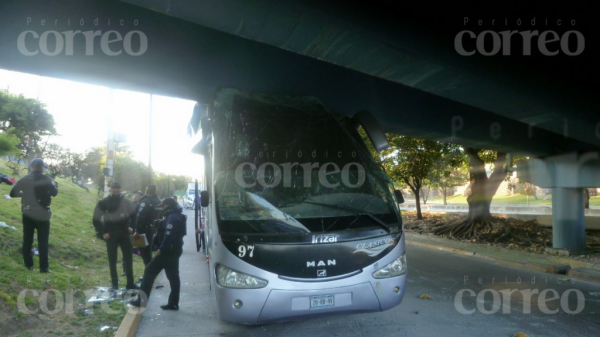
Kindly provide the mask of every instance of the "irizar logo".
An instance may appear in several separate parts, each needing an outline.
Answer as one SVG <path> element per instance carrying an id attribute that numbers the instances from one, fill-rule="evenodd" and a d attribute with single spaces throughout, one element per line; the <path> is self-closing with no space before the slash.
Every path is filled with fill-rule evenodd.
<path id="1" fill-rule="evenodd" d="M 336 261 L 335 259 L 333 260 L 327 260 L 327 263 L 324 262 L 326 261 L 321 260 L 317 262 L 318 261 L 307 261 L 307 267 L 315 267 L 330 266 L 334 266 L 336 265 Z"/>
<path id="2" fill-rule="evenodd" d="M 318 243 L 334 243 L 338 241 L 338 239 L 339 235 L 313 235 L 312 238 L 312 242 L 313 244 Z"/>

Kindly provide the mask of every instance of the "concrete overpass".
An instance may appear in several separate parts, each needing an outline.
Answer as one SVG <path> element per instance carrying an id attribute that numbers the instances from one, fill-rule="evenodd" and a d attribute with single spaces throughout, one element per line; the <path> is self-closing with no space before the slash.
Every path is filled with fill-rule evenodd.
<path id="1" fill-rule="evenodd" d="M 27 1 L 5 0 L 0 5 L 0 67 L 34 74 L 209 102 L 219 86 L 319 97 L 330 109 L 346 114 L 366 109 L 376 116 L 387 131 L 538 157 L 544 161 L 568 154 L 596 153 L 600 148 L 600 119 L 597 94 L 597 41 L 592 38 L 594 5 L 562 5 L 558 7 L 517 6 L 489 11 L 481 8 L 399 3 L 394 1 L 367 2 L 258 0 L 248 1 L 178 1 L 174 0 L 74 1 Z M 582 186 L 600 186 L 597 161 L 589 161 L 592 173 L 584 185 L 555 183 L 543 187 L 570 189 L 568 195 L 580 194 Z M 552 44 L 526 39 L 522 31 L 556 32 L 545 36 L 548 40 L 557 37 Z M 560 214 L 556 214 L 560 227 L 578 231 L 580 238 L 582 220 L 564 222 Z M 460 46 L 472 56 L 459 55 L 456 36 L 464 30 L 471 31 L 459 39 Z M 563 206 L 571 197 L 555 192 L 556 203 Z M 504 41 L 503 31 L 516 31 L 516 36 Z M 580 249 L 581 245 L 560 244 L 555 241 L 555 246 Z M 476 42 L 482 34 L 487 36 L 480 47 Z M 557 55 L 546 56 L 541 45 Z M 571 36 L 563 47 L 562 38 Z"/>

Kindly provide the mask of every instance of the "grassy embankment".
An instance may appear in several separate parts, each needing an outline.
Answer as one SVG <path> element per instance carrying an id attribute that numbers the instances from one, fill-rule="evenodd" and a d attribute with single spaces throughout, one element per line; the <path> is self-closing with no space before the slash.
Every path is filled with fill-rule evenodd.
<path id="1" fill-rule="evenodd" d="M 110 280 L 105 242 L 95 238 L 95 233 L 91 225 L 92 212 L 98 199 L 95 190 L 86 191 L 65 179 L 57 179 L 59 186 L 59 194 L 52 202 L 53 216 L 51 223 L 49 246 L 49 255 L 51 274 L 40 274 L 38 258 L 34 258 L 36 270 L 31 272 L 24 267 L 21 253 L 22 231 L 20 199 L 5 199 L 4 195 L 8 194 L 12 186 L 0 185 L 0 221 L 17 229 L 0 228 L 0 330 L 2 335 L 39 336 L 55 336 L 70 335 L 79 336 L 112 335 L 115 331 L 111 329 L 102 333 L 98 330 L 102 326 L 118 327 L 126 311 L 123 303 L 113 302 L 107 307 L 113 310 L 103 310 L 100 306 L 92 308 L 93 315 L 84 315 L 86 296 L 80 292 L 75 294 L 74 313 L 68 313 L 68 305 L 59 310 L 61 303 L 67 303 L 62 297 L 66 296 L 70 290 L 89 290 L 96 286 L 110 286 Z M 19 309 L 18 301 L 19 295 L 26 289 L 36 290 L 40 294 L 46 290 L 55 289 L 61 294 L 49 290 L 48 303 L 43 303 L 30 292 L 24 298 L 27 307 L 33 314 L 25 313 Z M 134 277 L 142 276 L 144 267 L 140 257 L 134 255 Z M 0 172 L 12 176 L 4 161 L 0 160 Z M 120 276 L 120 285 L 125 286 L 125 278 Z M 47 314 L 52 311 L 59 311 L 55 314 Z M 46 313 L 41 309 L 47 306 Z"/>

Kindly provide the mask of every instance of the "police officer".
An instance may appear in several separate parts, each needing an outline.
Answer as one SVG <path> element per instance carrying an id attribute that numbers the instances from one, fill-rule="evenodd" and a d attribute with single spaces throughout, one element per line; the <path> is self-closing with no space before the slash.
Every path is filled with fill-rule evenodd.
<path id="1" fill-rule="evenodd" d="M 118 289 L 117 260 L 118 248 L 120 245 L 123 256 L 124 267 L 127 280 L 126 289 L 139 289 L 134 283 L 132 265 L 132 244 L 129 235 L 131 230 L 129 226 L 134 211 L 129 200 L 122 195 L 121 185 L 117 182 L 113 182 L 110 187 L 109 196 L 99 201 L 96 206 L 93 216 L 93 223 L 99 235 L 106 241 L 109 265 L 113 289 Z"/>
<path id="2" fill-rule="evenodd" d="M 132 194 L 131 204 L 134 211 L 131 218 L 130 229 L 131 227 L 132 232 L 135 232 L 135 228 L 137 216 L 141 202 L 142 197 L 143 199 L 144 193 L 140 191 L 134 191 Z"/>
<path id="3" fill-rule="evenodd" d="M 135 231 L 135 226 L 137 214 L 139 207 L 141 198 L 142 198 L 144 193 L 140 191 L 134 191 L 132 194 L 131 206 L 134 211 L 132 214 L 131 221 L 129 227 L 131 229 L 130 233 Z M 126 275 L 125 270 L 125 263 L 123 260 L 122 265 L 122 271 L 121 276 L 125 276 Z M 132 253 L 137 253 L 137 251 L 135 247 L 133 250 L 132 248 Z"/>
<path id="4" fill-rule="evenodd" d="M 142 294 L 130 304 L 134 306 L 145 306 L 146 302 L 150 295 L 154 281 L 157 275 L 164 269 L 170 284 L 171 290 L 167 304 L 160 307 L 164 310 L 179 310 L 180 285 L 179 270 L 179 259 L 182 254 L 183 238 L 186 233 L 185 217 L 182 213 L 182 208 L 178 206 L 177 202 L 171 198 L 165 198 L 161 204 L 163 211 L 164 218 L 159 227 L 156 243 L 159 246 L 155 256 L 152 260 L 146 267 L 141 287 L 142 292 L 146 295 L 145 299 Z"/>
<path id="5" fill-rule="evenodd" d="M 51 198 L 57 196 L 58 190 L 54 181 L 49 177 L 43 174 L 44 164 L 42 159 L 36 158 L 31 161 L 29 169 L 30 173 L 26 176 L 20 179 L 13 187 L 10 192 L 10 197 L 15 198 L 21 198 L 23 229 L 23 240 L 22 251 L 25 267 L 31 270 L 35 267 L 31 252 L 35 230 L 37 230 L 40 270 L 43 273 L 49 273 L 48 250 L 48 246 L 51 212 L 50 208 Z"/>
<path id="6" fill-rule="evenodd" d="M 160 199 L 156 196 L 156 185 L 148 185 L 145 191 L 145 195 L 141 200 L 137 212 L 134 237 L 142 234 L 146 234 L 147 242 L 151 242 L 153 237 L 152 222 L 161 217 L 155 213 L 157 213 L 157 207 L 160 203 Z M 152 259 L 152 245 L 149 245 L 140 249 L 141 254 L 144 264 L 148 265 Z"/>

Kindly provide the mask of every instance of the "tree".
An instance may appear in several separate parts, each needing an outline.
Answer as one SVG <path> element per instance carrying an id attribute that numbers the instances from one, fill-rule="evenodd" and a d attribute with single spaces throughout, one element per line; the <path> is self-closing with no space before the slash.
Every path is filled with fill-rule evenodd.
<path id="1" fill-rule="evenodd" d="M 187 184 L 194 181 L 189 177 L 187 176 L 177 175 L 171 175 L 171 188 L 172 194 L 176 194 L 177 191 L 181 191 L 183 194 L 189 185 Z"/>
<path id="2" fill-rule="evenodd" d="M 67 178 L 80 187 L 89 191 L 85 185 L 91 180 L 97 183 L 100 175 L 100 169 L 103 158 L 103 148 L 93 148 L 84 154 L 76 153 L 64 148 L 57 144 L 48 144 L 44 150 L 42 156 L 48 168 L 48 174 L 54 178 L 58 177 Z"/>
<path id="3" fill-rule="evenodd" d="M 421 189 L 425 186 L 424 182 L 427 178 L 432 168 L 440 159 L 446 156 L 453 157 L 452 153 L 461 150 L 456 145 L 411 137 L 394 134 L 386 134 L 390 147 L 381 154 L 381 158 L 388 174 L 394 180 L 402 180 L 411 190 L 414 193 L 417 213 L 417 219 L 422 219 L 422 215 L 420 201 Z"/>
<path id="4" fill-rule="evenodd" d="M 42 155 L 42 157 L 45 161 L 45 163 L 49 169 L 48 174 L 50 176 L 54 179 L 59 176 L 61 176 L 61 172 L 63 168 L 62 164 L 66 159 L 65 151 L 62 147 L 57 144 L 49 144 Z"/>
<path id="5" fill-rule="evenodd" d="M 479 238 L 484 236 L 495 241 L 503 240 L 511 236 L 511 229 L 507 222 L 503 219 L 491 217 L 490 208 L 492 199 L 503 180 L 506 178 L 509 166 L 506 153 L 490 151 L 467 147 L 465 151 L 469 158 L 469 174 L 471 193 L 467 199 L 469 210 L 467 217 L 462 219 L 450 221 L 437 225 L 434 229 L 434 233 L 438 235 L 447 234 L 454 237 L 471 238 Z M 484 163 L 493 163 L 493 168 L 490 176 L 488 177 Z M 494 233 L 494 226 L 501 226 L 501 230 Z M 482 229 L 487 231 L 484 235 L 480 234 Z"/>
<path id="6" fill-rule="evenodd" d="M 23 158 L 27 161 L 35 157 L 41 157 L 41 153 L 40 142 L 43 137 L 56 134 L 53 116 L 45 109 L 45 104 L 35 99 L 26 98 L 22 95 L 13 95 L 8 93 L 0 92 L 0 131 L 16 136 L 20 141 L 17 147 L 21 151 Z"/>
<path id="7" fill-rule="evenodd" d="M 426 178 L 423 182 L 423 185 L 425 185 L 421 187 L 420 192 L 423 203 L 424 204 L 426 205 L 426 203 L 429 197 L 430 189 L 430 183 Z"/>
<path id="8" fill-rule="evenodd" d="M 535 185 L 532 184 L 527 182 L 523 182 L 523 191 L 526 195 L 530 195 L 534 197 L 535 200 L 538 200 Z"/>
<path id="9" fill-rule="evenodd" d="M 119 182 L 124 190 L 130 191 L 143 190 L 150 180 L 149 173 L 146 164 L 134 159 L 130 151 L 121 152 L 121 148 L 117 156 L 116 165 L 115 169 L 114 180 Z"/>
<path id="10" fill-rule="evenodd" d="M 469 181 L 468 176 L 468 160 L 465 153 L 461 149 L 457 147 L 449 155 L 443 154 L 438 161 L 436 161 L 431 170 L 427 179 L 432 188 L 439 189 L 443 197 L 443 204 L 447 206 L 447 189 L 458 185 L 462 185 Z"/>
<path id="11" fill-rule="evenodd" d="M 15 136 L 5 132 L 0 132 L 0 156 L 5 156 L 9 155 L 11 156 L 21 154 L 17 146 L 20 142 L 18 138 Z"/>
<path id="12" fill-rule="evenodd" d="M 589 209 L 590 207 L 590 193 L 588 188 L 584 188 L 584 209 Z"/>
<path id="13" fill-rule="evenodd" d="M 98 177 L 101 173 L 101 169 L 105 162 L 105 158 L 104 158 L 106 150 L 102 147 L 95 147 L 90 149 L 85 153 L 84 160 L 85 165 L 82 169 L 82 173 L 83 177 L 87 180 L 92 180 L 95 184 L 99 184 Z"/>

